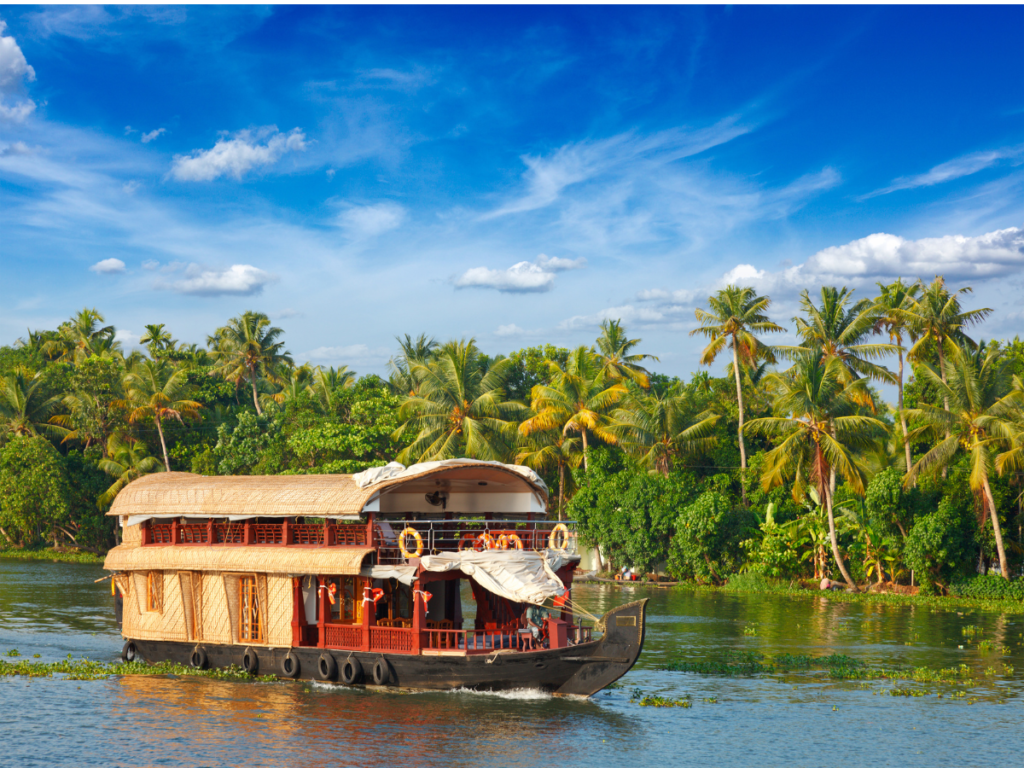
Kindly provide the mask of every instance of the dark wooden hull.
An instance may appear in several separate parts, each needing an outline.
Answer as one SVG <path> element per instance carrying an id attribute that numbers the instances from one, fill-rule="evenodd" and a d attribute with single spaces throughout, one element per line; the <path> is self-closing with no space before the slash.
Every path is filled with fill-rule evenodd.
<path id="1" fill-rule="evenodd" d="M 372 685 L 374 667 L 381 658 L 387 663 L 388 681 L 385 687 L 437 690 L 467 689 L 484 690 L 537 689 L 561 695 L 591 696 L 621 677 L 635 664 L 643 646 L 646 603 L 646 599 L 614 608 L 602 620 L 605 632 L 599 640 L 566 648 L 525 652 L 504 651 L 482 655 L 418 655 L 375 653 L 302 647 L 282 648 L 252 647 L 258 659 L 256 674 L 287 677 L 282 666 L 289 652 L 299 661 L 297 679 L 323 680 L 318 673 L 320 657 L 326 653 L 333 657 L 338 672 L 330 680 L 337 683 L 342 667 L 349 658 L 358 665 L 358 685 Z M 235 645 L 134 640 L 138 653 L 147 662 L 171 661 L 188 665 L 196 648 L 204 649 L 209 667 L 241 666 L 246 647 Z"/>

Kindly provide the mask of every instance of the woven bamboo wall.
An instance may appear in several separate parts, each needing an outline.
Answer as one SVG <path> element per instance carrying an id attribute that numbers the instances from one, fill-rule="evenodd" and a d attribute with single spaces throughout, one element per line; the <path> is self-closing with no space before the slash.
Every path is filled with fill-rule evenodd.
<path id="1" fill-rule="evenodd" d="M 293 608 L 292 579 L 287 577 L 267 576 L 268 601 L 266 606 L 269 617 L 267 639 L 269 645 L 279 647 L 290 647 L 292 643 L 292 629 L 291 624 Z"/>
<path id="2" fill-rule="evenodd" d="M 237 644 L 239 641 L 238 635 L 239 625 L 239 583 L 240 579 L 238 574 L 224 574 L 221 580 L 223 585 L 226 596 L 226 613 L 228 618 L 230 638 L 228 642 Z"/>
<path id="3" fill-rule="evenodd" d="M 126 526 L 122 530 L 122 543 L 126 545 L 133 545 L 137 546 L 141 545 L 141 540 L 142 536 L 141 531 L 141 525 Z"/>
<path id="4" fill-rule="evenodd" d="M 147 572 L 137 572 L 132 574 L 130 591 L 134 593 L 134 599 L 126 600 L 124 604 L 122 631 L 125 636 L 141 640 L 183 641 L 188 640 L 180 582 L 176 573 L 160 572 L 162 587 L 162 611 L 146 611 Z"/>
<path id="5" fill-rule="evenodd" d="M 217 573 L 204 573 L 202 580 L 203 587 L 202 598 L 202 624 L 204 641 L 212 643 L 233 643 L 226 598 L 224 580 Z M 237 603 L 237 587 L 236 598 Z"/>

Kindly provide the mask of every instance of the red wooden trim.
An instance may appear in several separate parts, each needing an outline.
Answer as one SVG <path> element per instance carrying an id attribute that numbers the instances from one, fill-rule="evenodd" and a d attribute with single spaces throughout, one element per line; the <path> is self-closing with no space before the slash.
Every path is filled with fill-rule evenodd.
<path id="1" fill-rule="evenodd" d="M 323 594 L 322 589 L 325 585 L 325 577 L 321 575 L 318 579 L 317 599 L 319 604 L 318 635 L 318 647 L 325 648 L 326 636 L 327 610 L 327 600 L 323 599 Z"/>

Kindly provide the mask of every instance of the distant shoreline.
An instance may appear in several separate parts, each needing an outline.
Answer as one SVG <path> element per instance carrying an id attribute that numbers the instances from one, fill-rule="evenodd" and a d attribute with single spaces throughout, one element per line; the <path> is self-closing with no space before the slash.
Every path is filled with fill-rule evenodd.
<path id="1" fill-rule="evenodd" d="M 0 559 L 31 561 L 46 561 L 72 563 L 102 564 L 106 555 L 99 555 L 89 552 L 75 549 L 63 548 L 58 549 L 50 548 L 42 549 L 0 549 Z"/>

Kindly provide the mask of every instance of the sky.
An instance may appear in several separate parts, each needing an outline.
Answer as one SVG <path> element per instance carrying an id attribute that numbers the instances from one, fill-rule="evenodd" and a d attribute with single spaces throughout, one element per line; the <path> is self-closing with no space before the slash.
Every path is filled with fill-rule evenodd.
<path id="1" fill-rule="evenodd" d="M 870 298 L 877 282 L 945 275 L 950 286 L 974 288 L 965 305 L 995 310 L 976 335 L 1004 339 L 1024 332 L 1024 10 L 1017 7 L 74 7 L 0 6 L 0 344 L 11 344 L 29 329 L 53 328 L 85 306 L 98 308 L 130 349 L 149 323 L 164 323 L 177 340 L 200 343 L 234 314 L 262 310 L 280 327 L 295 361 L 382 374 L 401 334 L 475 339 L 489 355 L 549 342 L 564 347 L 593 343 L 603 319 L 621 319 L 660 372 L 687 377 L 699 368 L 694 309 L 727 283 L 747 284 L 772 297 L 772 318 L 791 328 L 801 291 L 837 284 Z"/>

